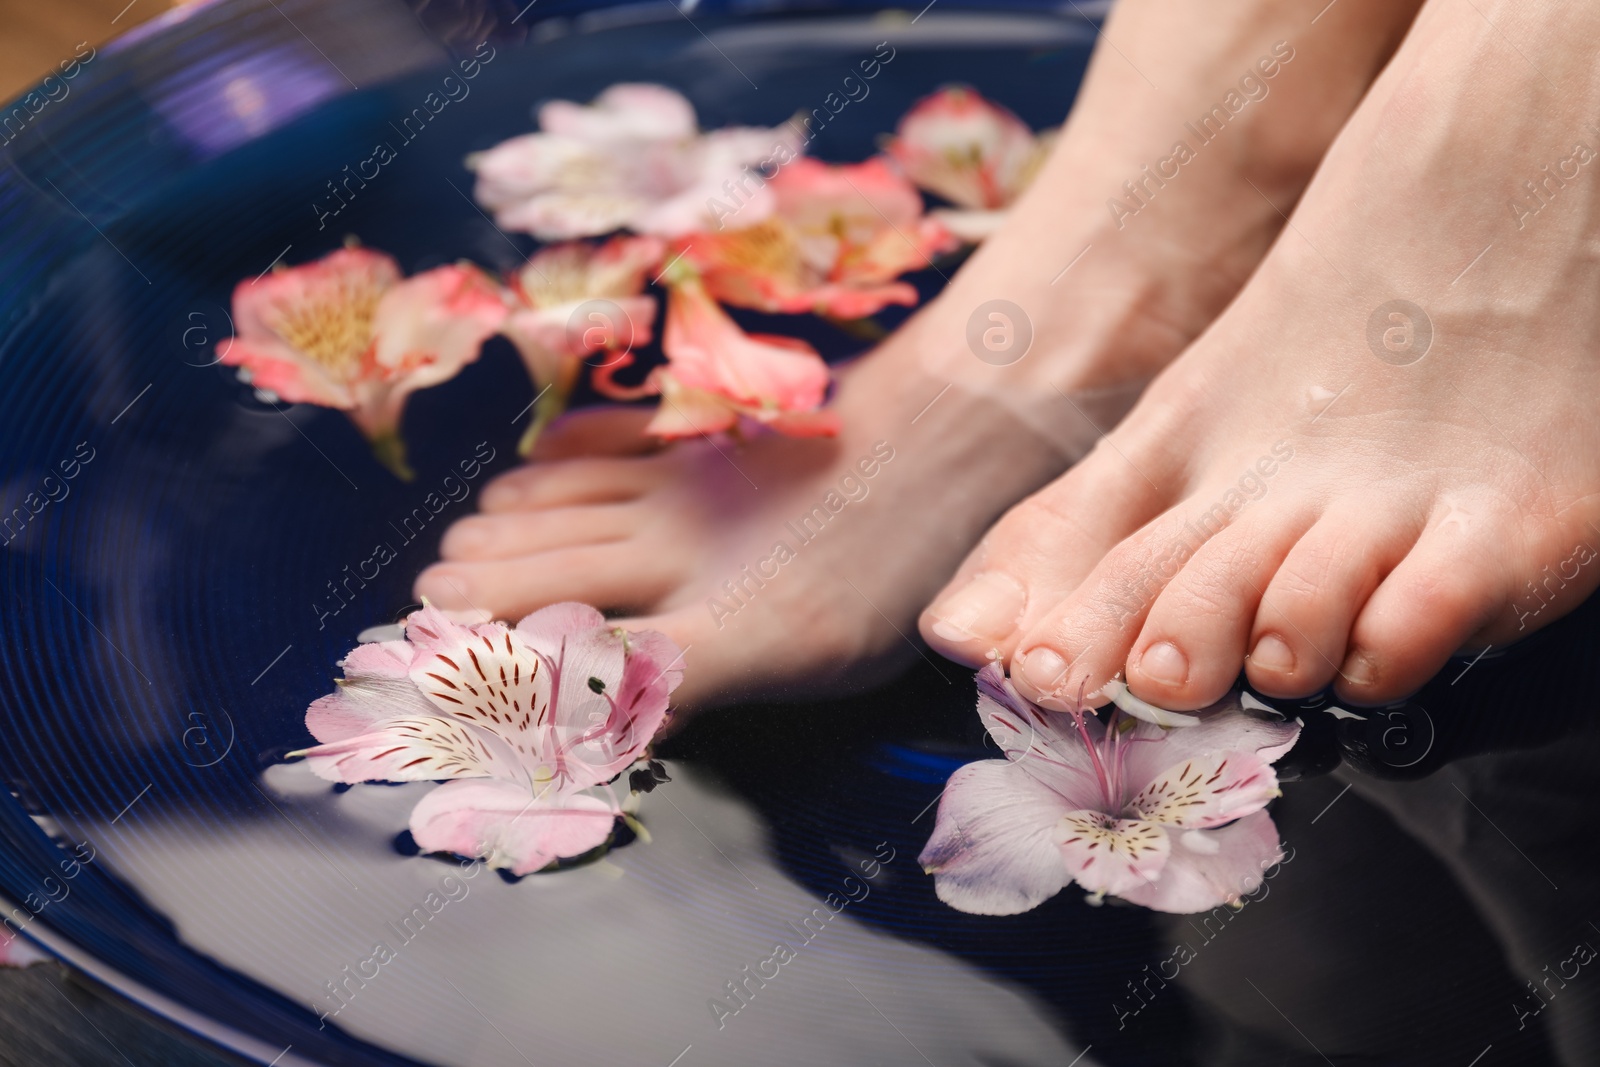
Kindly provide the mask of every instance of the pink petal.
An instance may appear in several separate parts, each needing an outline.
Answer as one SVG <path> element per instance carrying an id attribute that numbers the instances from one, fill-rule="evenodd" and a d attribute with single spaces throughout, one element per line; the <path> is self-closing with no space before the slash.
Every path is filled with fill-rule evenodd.
<path id="1" fill-rule="evenodd" d="M 1172 767 L 1190 758 L 1229 752 L 1257 753 L 1267 763 L 1275 761 L 1292 748 L 1299 735 L 1300 727 L 1295 721 L 1277 719 L 1269 714 L 1243 710 L 1237 694 L 1231 694 L 1222 701 L 1189 718 L 1199 720 L 1182 728 L 1165 729 L 1144 721 L 1138 722 L 1129 736 L 1125 766 L 1126 780 L 1135 785 L 1151 781 Z"/>
<path id="2" fill-rule="evenodd" d="M 647 433 L 667 440 L 703 436 L 731 429 L 739 422 L 738 410 L 723 398 L 707 391 L 682 387 L 668 371 L 657 371 L 653 377 L 661 388 L 663 400 L 654 417 L 646 427 Z"/>
<path id="3" fill-rule="evenodd" d="M 516 632 L 530 647 L 552 660 L 559 658 L 564 640 L 569 636 L 604 628 L 607 624 L 605 616 L 592 606 L 576 602 L 561 602 L 538 610 L 524 617 L 516 626 Z"/>
<path id="4" fill-rule="evenodd" d="M 594 608 L 572 603 L 550 606 L 525 618 L 516 632 L 555 664 L 559 679 L 553 735 L 563 754 L 568 781 L 577 789 L 611 780 L 636 761 L 666 720 L 670 690 L 682 679 L 682 655 L 676 644 L 655 631 L 622 634 Z"/>
<path id="5" fill-rule="evenodd" d="M 922 214 L 923 202 L 915 188 L 889 166 L 883 157 L 877 157 L 855 165 L 830 165 L 811 158 L 799 158 L 782 169 L 769 183 L 778 199 L 778 213 L 802 231 L 842 233 L 846 240 L 860 240 L 885 228 L 906 228 L 914 226 Z"/>
<path id="6" fill-rule="evenodd" d="M 692 105 L 680 93 L 661 85 L 643 83 L 619 83 L 605 89 L 588 107 L 568 101 L 551 101 L 539 109 L 540 126 L 546 132 L 591 141 L 642 139 L 675 139 L 695 136 L 698 121 Z"/>
<path id="7" fill-rule="evenodd" d="M 965 87 L 947 87 L 920 101 L 902 119 L 889 151 L 913 182 L 965 208 L 997 208 L 1007 206 L 1024 188 L 1038 152 L 1036 137 L 1016 115 Z"/>
<path id="8" fill-rule="evenodd" d="M 1071 880 L 1056 840 L 1056 823 L 1070 808 L 1059 795 L 1009 761 L 987 760 L 966 765 L 951 775 L 941 799 L 933 834 L 918 859 L 925 870 L 934 875 L 936 894 L 948 905 L 974 914 L 1005 915 L 1027 911 L 1056 893 Z"/>
<path id="9" fill-rule="evenodd" d="M 1155 883 L 1138 886 L 1118 895 L 1129 901 L 1159 911 L 1182 914 L 1199 912 L 1236 901 L 1259 888 L 1265 871 L 1283 858 L 1277 830 L 1269 814 L 1260 810 L 1228 826 L 1212 830 L 1191 831 L 1199 848 L 1184 844 L 1189 835 L 1175 836 L 1166 866 Z"/>
<path id="10" fill-rule="evenodd" d="M 415 651 L 408 642 L 401 640 L 359 645 L 342 660 L 344 679 L 336 691 L 313 702 L 307 712 L 306 723 L 313 736 L 321 743 L 341 741 L 366 732 L 379 722 L 401 716 L 423 716 L 436 714 L 436 710 L 409 679 L 409 670 Z"/>
<path id="11" fill-rule="evenodd" d="M 1218 826 L 1259 810 L 1280 793 L 1272 766 L 1256 752 L 1233 750 L 1192 756 L 1166 769 L 1140 790 L 1128 806 L 1151 822 L 1182 828 L 1200 829 Z M 1151 745 L 1164 757 L 1173 754 L 1159 745 Z"/>
<path id="12" fill-rule="evenodd" d="M 1171 846 L 1169 836 L 1163 828 L 1149 821 L 1134 819 L 1120 819 L 1096 810 L 1079 810 L 1066 813 L 1056 830 L 1062 860 L 1075 880 L 1091 892 L 1120 896 L 1149 885 L 1161 876 Z"/>
<path id="13" fill-rule="evenodd" d="M 525 765 L 531 768 L 552 764 L 556 756 L 546 741 L 557 703 L 551 664 L 502 624 L 492 623 L 470 627 L 442 626 L 436 618 L 428 618 L 424 626 L 438 636 L 415 641 L 420 650 L 411 667 L 410 678 L 434 706 L 434 711 L 494 734 L 516 749 Z M 408 635 L 421 632 L 417 612 L 407 622 Z"/>
<path id="14" fill-rule="evenodd" d="M 789 338 L 779 342 L 746 334 L 708 295 L 698 281 L 672 286 L 663 347 L 669 361 L 669 371 L 678 385 L 727 399 L 734 406 L 781 411 L 806 411 L 821 406 L 829 381 L 829 369 L 815 351 Z"/>
<path id="15" fill-rule="evenodd" d="M 447 266 L 424 272 L 393 286 L 379 302 L 373 321 L 376 346 L 375 359 L 378 366 L 401 376 L 406 391 L 438 384 L 454 376 L 465 364 L 477 359 L 482 342 L 498 330 L 507 313 L 502 297 L 481 271 L 471 267 Z"/>
<path id="16" fill-rule="evenodd" d="M 217 345 L 218 359 L 223 365 L 240 367 L 249 372 L 249 381 L 255 388 L 269 390 L 290 403 L 308 403 L 343 410 L 355 407 L 355 396 L 346 384 L 332 379 L 324 369 L 281 342 L 270 339 L 247 341 L 235 336 Z"/>
<path id="17" fill-rule="evenodd" d="M 977 674 L 978 713 L 996 746 L 1010 760 L 1062 797 L 1065 808 L 1099 808 L 1105 804 L 1102 788 L 1085 745 L 1068 715 L 1041 709 L 1020 695 L 998 665 L 990 662 Z M 1102 724 L 1091 716 L 1086 718 L 1085 729 L 1097 744 L 1104 733 Z"/>
<path id="18" fill-rule="evenodd" d="M 314 774 L 327 780 L 351 783 L 370 781 L 416 781 L 495 776 L 510 778 L 525 776 L 514 754 L 496 735 L 455 719 L 434 715 L 389 719 L 370 731 L 306 750 L 304 755 Z"/>
<path id="19" fill-rule="evenodd" d="M 431 791 L 414 808 L 410 822 L 411 834 L 423 852 L 447 852 L 468 857 L 481 857 L 492 866 L 521 876 L 541 869 L 557 859 L 579 856 L 605 844 L 612 832 L 617 815 L 600 799 L 584 795 L 555 795 L 538 799 L 523 785 L 493 780 L 449 782 Z"/>

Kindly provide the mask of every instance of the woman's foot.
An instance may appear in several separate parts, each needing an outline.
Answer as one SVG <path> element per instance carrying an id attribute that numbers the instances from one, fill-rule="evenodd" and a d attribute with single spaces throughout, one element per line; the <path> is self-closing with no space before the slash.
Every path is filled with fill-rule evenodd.
<path id="1" fill-rule="evenodd" d="M 1572 610 L 1600 583 L 1600 360 L 1600 184 L 1600 92 L 1588 44 L 1600 29 L 1594 10 L 1471 0 L 1430 0 L 1412 33 L 1329 153 L 1289 227 L 1238 300 L 1150 389 L 1126 421 L 1081 465 L 1008 513 L 922 619 L 923 634 L 943 653 L 974 664 L 999 654 L 1026 695 L 1063 706 L 1123 671 L 1134 693 L 1165 708 L 1195 709 L 1218 699 L 1244 668 L 1252 685 L 1273 696 L 1299 696 L 1331 683 L 1345 701 L 1391 703 L 1421 686 L 1458 648 L 1509 643 Z M 1015 586 L 1006 603 L 1016 623 L 962 636 L 950 619 L 1000 616 L 980 605 Z"/>
<path id="2" fill-rule="evenodd" d="M 444 606 L 478 607 L 507 618 L 568 598 L 635 613 L 685 647 L 690 668 L 678 700 L 691 704 L 744 693 L 822 690 L 860 662 L 887 667 L 912 657 L 915 614 L 997 514 L 1076 460 L 1126 409 L 1140 388 L 1221 310 L 1262 256 L 1283 219 L 1269 201 L 1291 204 L 1403 25 L 1403 5 L 1387 0 L 1346 1 L 1312 24 L 1319 3 L 1251 2 L 1221 14 L 1183 5 L 1124 0 L 1105 31 L 1114 47 L 1098 52 L 1072 120 L 1031 192 L 939 298 L 872 356 L 842 371 L 835 402 L 845 430 L 834 440 L 693 441 L 639 454 L 643 412 L 614 409 L 576 413 L 546 433 L 539 462 L 504 476 L 482 495 L 483 514 L 460 521 L 445 537 L 442 561 L 419 577 L 417 592 Z M 1032 327 L 1033 346 L 1016 362 L 968 343 L 972 322 L 991 326 L 986 303 L 1009 301 Z M 1215 104 L 1219 131 L 1164 183 L 1144 177 Z M 1136 211 L 1123 183 L 1144 182 Z"/>

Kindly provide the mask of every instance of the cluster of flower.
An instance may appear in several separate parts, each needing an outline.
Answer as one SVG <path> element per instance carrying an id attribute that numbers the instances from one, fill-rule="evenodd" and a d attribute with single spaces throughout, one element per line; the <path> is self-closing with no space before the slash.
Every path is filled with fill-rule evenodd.
<path id="1" fill-rule="evenodd" d="M 1014 115 L 965 88 L 946 88 L 922 101 L 902 119 L 884 154 L 859 164 L 834 165 L 803 157 L 799 129 L 728 128 L 702 133 L 690 102 L 662 85 L 618 84 L 587 105 L 555 100 L 539 109 L 540 131 L 511 139 L 466 161 L 477 174 L 476 196 L 504 229 L 526 232 L 548 243 L 502 281 L 465 262 L 404 278 L 391 257 L 351 245 L 315 262 L 238 284 L 232 299 L 237 335 L 218 346 L 218 356 L 252 384 L 284 400 L 345 409 L 392 471 L 409 477 L 398 425 L 409 393 L 451 379 L 494 333 L 503 333 L 517 346 L 538 391 L 537 411 L 521 448 L 526 455 L 543 425 L 563 409 L 589 356 L 609 353 L 593 375 L 595 389 L 613 398 L 662 397 L 648 432 L 663 438 L 714 434 L 751 424 L 798 436 L 835 434 L 837 420 L 824 408 L 829 368 L 813 348 L 794 338 L 746 334 L 721 305 L 785 314 L 815 313 L 843 323 L 869 317 L 888 305 L 915 305 L 917 291 L 900 277 L 991 231 L 1031 178 L 1048 145 Z M 633 386 L 617 383 L 613 375 L 634 361 L 630 349 L 651 339 L 658 304 L 646 284 L 664 285 L 668 295 L 662 346 L 666 361 Z M 727 187 L 750 188 L 731 229 L 715 209 Z M 918 186 L 954 204 L 927 213 Z M 769 176 L 752 174 L 777 151 L 785 163 Z"/>

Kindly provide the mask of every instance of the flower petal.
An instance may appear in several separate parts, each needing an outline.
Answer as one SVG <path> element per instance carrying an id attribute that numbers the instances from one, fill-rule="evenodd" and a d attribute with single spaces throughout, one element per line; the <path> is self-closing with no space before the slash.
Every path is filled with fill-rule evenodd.
<path id="1" fill-rule="evenodd" d="M 1205 710 L 1185 715 L 1186 728 L 1169 730 L 1146 722 L 1137 723 L 1128 739 L 1125 778 L 1135 784 L 1151 781 L 1168 769 L 1187 759 L 1228 752 L 1254 753 L 1267 763 L 1275 762 L 1292 748 L 1299 736 L 1301 726 L 1295 721 L 1276 718 L 1270 714 L 1247 711 L 1241 706 L 1238 695 L 1234 694 Z"/>
<path id="2" fill-rule="evenodd" d="M 406 390 L 434 385 L 453 377 L 465 364 L 477 359 L 482 342 L 498 330 L 507 313 L 500 295 L 482 272 L 473 267 L 447 266 L 423 272 L 395 285 L 381 298 L 374 315 L 375 363 L 391 373 L 405 375 Z"/>
<path id="3" fill-rule="evenodd" d="M 613 831 L 616 814 L 604 801 L 583 794 L 537 797 L 524 786 L 502 781 L 463 781 L 443 784 L 421 799 L 411 814 L 410 827 L 413 838 L 423 852 L 448 852 L 463 856 L 483 858 L 489 865 L 521 876 L 541 869 L 557 859 L 579 856 L 605 844 Z"/>
<path id="4" fill-rule="evenodd" d="M 495 735 L 453 718 L 432 715 L 389 719 L 368 732 L 313 747 L 303 753 L 313 772 L 326 780 L 350 783 L 372 781 L 415 781 L 496 776 L 507 778 L 525 777 L 509 748 Z"/>
<path id="5" fill-rule="evenodd" d="M 413 646 L 403 640 L 358 645 L 341 662 L 345 675 L 336 691 L 313 702 L 307 711 L 306 724 L 313 736 L 321 743 L 337 742 L 363 733 L 378 723 L 399 716 L 424 716 L 438 713 L 409 679 L 409 671 L 414 655 Z"/>
<path id="6" fill-rule="evenodd" d="M 830 377 L 827 366 L 813 349 L 791 339 L 777 340 L 747 335 L 713 300 L 696 280 L 671 287 L 663 347 L 669 361 L 668 371 L 679 386 L 721 397 L 735 407 L 776 411 L 811 411 L 823 404 Z"/>
<path id="7" fill-rule="evenodd" d="M 1055 830 L 1060 850 L 1067 869 L 1078 883 L 1091 892 L 1123 896 L 1139 887 L 1146 887 L 1161 877 L 1171 849 L 1171 838 L 1158 824 L 1138 819 L 1118 819 L 1101 811 L 1079 810 L 1065 814 Z"/>
<path id="8" fill-rule="evenodd" d="M 929 213 L 930 218 L 944 226 L 946 230 L 960 240 L 970 244 L 978 244 L 999 230 L 1008 214 L 1005 210 L 956 209 L 935 209 Z"/>
<path id="9" fill-rule="evenodd" d="M 697 131 L 697 120 L 693 106 L 682 94 L 665 86 L 648 83 L 619 83 L 608 87 L 589 106 L 562 100 L 548 102 L 539 109 L 540 126 L 545 132 L 587 140 L 673 139 L 693 137 Z"/>
<path id="10" fill-rule="evenodd" d="M 1208 910 L 1223 904 L 1235 903 L 1261 885 L 1267 869 L 1281 860 L 1283 855 L 1274 821 L 1265 811 L 1259 811 L 1225 827 L 1197 832 L 1216 848 L 1192 848 L 1180 843 L 1173 848 L 1159 880 L 1118 894 L 1126 900 L 1159 911 L 1182 914 Z"/>
<path id="11" fill-rule="evenodd" d="M 966 87 L 948 87 L 922 99 L 903 117 L 888 151 L 914 183 L 965 208 L 997 208 L 1008 206 L 1025 187 L 1038 165 L 1039 147 L 1031 130 L 1013 113 Z"/>
<path id="12" fill-rule="evenodd" d="M 1065 808 L 1094 808 L 1106 803 L 1099 780 L 1087 750 L 1068 715 L 1041 709 L 1019 694 L 998 665 L 990 662 L 977 674 L 978 713 L 996 746 L 1009 759 L 1064 798 Z M 1087 716 L 1083 727 L 1097 744 L 1104 733 L 1102 724 L 1092 716 Z"/>
<path id="13" fill-rule="evenodd" d="M 933 834 L 918 859 L 924 869 L 935 877 L 936 894 L 948 905 L 974 914 L 1007 915 L 1029 910 L 1056 893 L 1071 880 L 1056 841 L 1056 826 L 1070 808 L 1060 796 L 1009 761 L 987 760 L 965 765 L 951 776 L 942 795 Z"/>
<path id="14" fill-rule="evenodd" d="M 1218 826 L 1259 810 L 1280 793 L 1276 776 L 1270 764 L 1258 752 L 1234 750 L 1192 756 L 1166 769 L 1141 789 L 1128 806 L 1150 822 L 1176 827 L 1200 829 Z M 1163 756 L 1171 755 L 1171 751 L 1160 751 Z"/>

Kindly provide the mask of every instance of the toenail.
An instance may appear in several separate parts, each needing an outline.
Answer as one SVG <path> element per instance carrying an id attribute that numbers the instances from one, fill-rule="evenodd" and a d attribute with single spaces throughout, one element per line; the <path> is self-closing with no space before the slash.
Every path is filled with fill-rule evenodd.
<path id="1" fill-rule="evenodd" d="M 504 483 L 497 483 L 486 488 L 484 492 L 484 503 L 485 507 L 505 509 L 514 508 L 521 504 L 526 494 L 522 487 Z"/>
<path id="2" fill-rule="evenodd" d="M 1296 658 L 1290 646 L 1278 635 L 1269 633 L 1264 635 L 1258 640 L 1249 656 L 1251 664 L 1261 669 L 1284 675 L 1292 674 L 1296 665 Z"/>
<path id="3" fill-rule="evenodd" d="M 1189 667 L 1186 657 L 1173 643 L 1162 641 L 1146 649 L 1139 661 L 1139 671 L 1150 680 L 1169 686 L 1179 686 L 1186 680 Z"/>
<path id="4" fill-rule="evenodd" d="M 1054 650 L 1044 647 L 1038 647 L 1021 654 L 1021 679 L 1039 695 L 1049 695 L 1061 685 L 1068 669 L 1068 663 Z"/>
<path id="5" fill-rule="evenodd" d="M 464 522 L 458 524 L 449 531 L 443 549 L 450 554 L 477 552 L 487 547 L 489 537 L 488 531 L 476 522 Z"/>
<path id="6" fill-rule="evenodd" d="M 442 570 L 433 570 L 424 574 L 418 582 L 418 593 L 442 607 L 454 609 L 471 606 L 466 581 L 457 574 Z"/>
<path id="7" fill-rule="evenodd" d="M 994 641 L 1010 635 L 1020 622 L 1027 599 L 1026 590 L 1017 580 L 1001 572 L 985 571 L 975 576 L 957 591 L 936 603 L 929 611 L 935 620 L 931 628 L 933 633 L 947 641 L 962 642 L 973 640 Z"/>
<path id="8" fill-rule="evenodd" d="M 1346 682 L 1352 685 L 1367 687 L 1376 683 L 1378 673 L 1376 660 L 1366 652 L 1356 651 L 1349 655 L 1342 673 Z"/>

